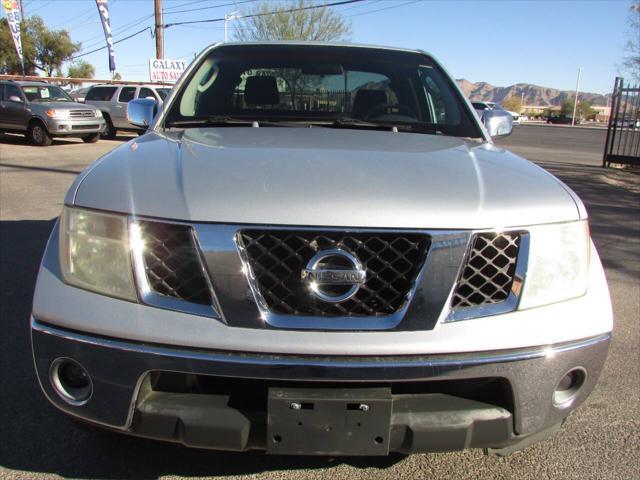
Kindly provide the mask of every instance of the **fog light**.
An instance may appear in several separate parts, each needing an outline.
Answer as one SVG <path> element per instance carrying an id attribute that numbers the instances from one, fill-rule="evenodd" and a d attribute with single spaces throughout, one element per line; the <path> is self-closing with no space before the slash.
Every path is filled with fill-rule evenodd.
<path id="1" fill-rule="evenodd" d="M 66 358 L 59 358 L 52 363 L 50 369 L 50 380 L 53 387 L 57 394 L 66 402 L 72 405 L 77 406 L 85 404 L 90 398 L 92 394 L 92 384 L 91 379 L 86 369 L 76 361 Z"/>
<path id="2" fill-rule="evenodd" d="M 570 406 L 586 382 L 587 374 L 586 370 L 581 367 L 576 367 L 567 372 L 559 381 L 554 391 L 552 399 L 555 406 L 560 408 L 564 408 Z"/>

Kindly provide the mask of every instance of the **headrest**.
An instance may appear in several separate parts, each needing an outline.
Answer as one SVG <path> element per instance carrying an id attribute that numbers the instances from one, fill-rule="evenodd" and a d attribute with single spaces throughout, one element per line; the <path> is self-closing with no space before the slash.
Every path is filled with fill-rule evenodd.
<path id="1" fill-rule="evenodd" d="M 251 76 L 246 79 L 244 94 L 244 99 L 247 105 L 275 105 L 279 104 L 279 96 L 276 78 L 272 76 Z"/>
<path id="2" fill-rule="evenodd" d="M 356 94 L 353 105 L 353 115 L 356 117 L 362 117 L 374 107 L 377 105 L 386 104 L 388 101 L 386 93 L 384 90 L 359 89 Z"/>

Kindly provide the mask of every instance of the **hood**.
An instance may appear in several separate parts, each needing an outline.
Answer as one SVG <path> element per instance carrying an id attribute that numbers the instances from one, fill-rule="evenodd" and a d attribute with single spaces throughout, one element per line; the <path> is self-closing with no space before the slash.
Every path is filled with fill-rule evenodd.
<path id="1" fill-rule="evenodd" d="M 189 129 L 168 135 L 150 133 L 120 146 L 87 169 L 70 190 L 67 202 L 84 207 L 162 218 L 200 222 L 316 226 L 391 228 L 496 228 L 575 220 L 579 218 L 578 208 L 567 188 L 553 176 L 535 165 L 507 151 L 486 143 L 481 145 L 458 138 L 407 133 L 323 128 L 245 127 Z"/>
<path id="2" fill-rule="evenodd" d="M 39 107 L 46 110 L 51 109 L 75 109 L 96 110 L 96 108 L 91 105 L 83 104 L 85 103 L 62 101 L 54 101 L 50 102 L 30 102 L 29 105 L 31 107 Z"/>

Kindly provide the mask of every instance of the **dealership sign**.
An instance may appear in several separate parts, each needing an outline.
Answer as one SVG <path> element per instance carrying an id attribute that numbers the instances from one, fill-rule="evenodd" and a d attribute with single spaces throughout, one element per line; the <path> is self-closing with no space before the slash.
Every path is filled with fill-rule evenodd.
<path id="1" fill-rule="evenodd" d="M 183 72 L 187 67 L 187 62 L 183 60 L 161 59 L 149 59 L 150 82 L 171 83 L 175 83 L 180 77 Z"/>

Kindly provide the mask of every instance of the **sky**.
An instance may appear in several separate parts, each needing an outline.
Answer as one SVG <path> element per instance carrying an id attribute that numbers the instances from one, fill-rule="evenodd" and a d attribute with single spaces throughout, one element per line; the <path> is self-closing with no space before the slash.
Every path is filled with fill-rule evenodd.
<path id="1" fill-rule="evenodd" d="M 517 83 L 528 83 L 566 90 L 575 89 L 578 68 L 582 69 L 580 91 L 610 93 L 622 58 L 628 30 L 626 21 L 631 4 L 631 0 L 585 1 L 506 1 L 365 0 L 358 3 L 332 7 L 351 23 L 351 42 L 422 49 L 434 55 L 454 78 L 464 78 L 473 82 L 484 81 L 496 86 L 507 86 Z M 68 29 L 73 40 L 82 42 L 83 53 L 105 45 L 104 36 L 94 0 L 23 0 L 25 16 L 40 15 L 50 29 Z M 223 22 L 174 27 L 165 30 L 165 58 L 190 60 L 206 46 L 222 40 L 224 33 Z M 255 2 L 244 0 L 163 0 L 164 23 L 219 18 L 234 11 L 247 12 Z M 149 81 L 148 58 L 155 58 L 155 41 L 147 31 L 115 45 L 116 68 L 125 80 Z M 153 24 L 153 0 L 108 0 L 114 42 Z M 109 78 L 107 50 L 102 50 L 82 57 L 96 67 L 96 78 Z M 229 37 L 233 38 L 234 21 L 229 21 Z M 275 8 L 282 0 L 273 0 Z"/>

